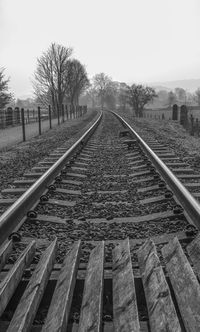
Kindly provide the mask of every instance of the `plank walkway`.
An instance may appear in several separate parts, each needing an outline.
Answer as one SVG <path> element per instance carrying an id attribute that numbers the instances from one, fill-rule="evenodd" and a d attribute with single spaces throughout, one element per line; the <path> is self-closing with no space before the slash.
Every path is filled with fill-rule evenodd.
<path id="1" fill-rule="evenodd" d="M 140 321 L 140 307 L 142 292 L 138 296 L 136 278 L 132 262 L 130 243 L 129 239 L 118 241 L 118 245 L 114 245 L 112 252 L 112 272 L 110 276 L 112 280 L 112 303 L 108 304 L 113 310 L 113 319 L 110 323 L 103 322 L 103 312 L 107 310 L 104 299 L 106 295 L 105 274 L 108 263 L 105 264 L 105 246 L 104 241 L 98 241 L 95 248 L 91 250 L 88 262 L 85 267 L 84 288 L 80 306 L 80 317 L 73 331 L 89 331 L 100 332 L 104 323 L 104 331 L 147 332 L 149 323 L 151 331 L 160 332 L 166 331 L 179 332 L 183 331 L 183 325 L 186 331 L 200 331 L 200 286 L 198 280 L 200 273 L 200 234 L 187 246 L 188 260 L 177 237 L 171 238 L 162 248 L 162 255 L 165 260 L 161 262 L 154 241 L 150 239 L 146 240 L 137 250 L 138 264 L 140 272 L 139 278 L 142 282 L 148 315 L 148 321 Z M 81 241 L 77 241 L 72 244 L 57 274 L 56 285 L 52 292 L 51 299 L 43 325 L 33 327 L 33 323 L 47 286 L 51 279 L 51 275 L 56 268 L 55 260 L 57 253 L 57 238 L 53 242 L 46 242 L 46 249 L 43 248 L 40 260 L 33 268 L 32 261 L 39 243 L 42 249 L 42 240 L 23 242 L 27 245 L 16 261 L 7 272 L 4 272 L 6 261 L 12 253 L 12 244 L 10 240 L 0 248 L 0 305 L 1 316 L 15 293 L 16 288 L 22 284 L 25 277 L 27 285 L 24 289 L 22 296 L 15 299 L 16 304 L 11 321 L 0 321 L 0 331 L 30 331 L 55 332 L 68 330 L 70 313 L 78 275 L 79 268 L 83 269 L 84 264 L 80 263 L 81 251 Z M 32 268 L 27 277 L 25 273 L 31 264 Z M 170 287 L 167 281 L 165 269 L 170 280 Z M 189 263 L 192 262 L 193 269 Z"/>

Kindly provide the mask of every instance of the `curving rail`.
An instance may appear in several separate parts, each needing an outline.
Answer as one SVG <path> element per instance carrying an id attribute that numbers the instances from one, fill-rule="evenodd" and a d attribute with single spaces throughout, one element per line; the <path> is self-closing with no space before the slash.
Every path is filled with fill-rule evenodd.
<path id="1" fill-rule="evenodd" d="M 4 212 L 0 218 L 0 246 L 4 242 L 9 235 L 15 228 L 19 222 L 26 214 L 30 209 L 36 201 L 36 197 L 40 197 L 44 190 L 53 180 L 59 173 L 66 163 L 68 158 L 72 156 L 81 145 L 81 144 L 86 142 L 90 137 L 95 130 L 99 123 L 102 117 L 102 112 L 93 125 L 84 133 L 80 139 L 69 148 L 63 156 L 59 158 L 57 162 L 44 173 L 24 194 L 9 208 Z"/>
<path id="2" fill-rule="evenodd" d="M 151 149 L 145 142 L 134 130 L 121 116 L 114 112 L 112 112 L 123 124 L 123 125 L 127 127 L 133 135 L 139 142 L 144 151 L 146 152 L 154 165 L 155 165 L 156 169 L 167 183 L 172 191 L 175 195 L 178 200 L 189 216 L 191 220 L 196 226 L 200 230 L 200 205 L 184 186 L 177 178 L 162 161 Z"/>

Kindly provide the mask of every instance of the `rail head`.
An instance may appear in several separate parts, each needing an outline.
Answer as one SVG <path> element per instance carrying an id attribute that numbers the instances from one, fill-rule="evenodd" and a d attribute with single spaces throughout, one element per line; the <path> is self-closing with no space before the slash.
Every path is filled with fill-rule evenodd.
<path id="1" fill-rule="evenodd" d="M 81 142 L 86 142 L 95 130 L 100 122 L 102 115 L 102 111 L 97 119 L 83 135 L 64 153 L 62 157 L 59 158 L 57 162 L 44 173 L 22 196 L 3 213 L 0 217 L 0 245 L 6 240 L 9 235 L 17 226 L 19 222 L 26 214 L 31 208 L 34 204 L 39 198 L 48 185 L 52 182 L 56 175 L 58 175 L 61 170 L 64 166 L 67 160 L 76 150 L 81 144 Z M 38 199 L 35 198 L 38 197 Z"/>
<path id="2" fill-rule="evenodd" d="M 134 137 L 138 140 L 141 146 L 147 154 L 158 171 L 163 178 L 166 182 L 174 194 L 189 216 L 191 220 L 196 226 L 200 230 L 200 206 L 197 201 L 183 185 L 172 172 L 152 150 L 145 142 L 127 122 L 121 116 L 114 112 L 112 112 L 130 131 Z"/>

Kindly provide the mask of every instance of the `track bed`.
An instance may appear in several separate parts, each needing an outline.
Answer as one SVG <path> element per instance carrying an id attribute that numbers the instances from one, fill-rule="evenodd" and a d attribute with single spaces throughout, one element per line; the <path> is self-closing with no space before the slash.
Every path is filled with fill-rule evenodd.
<path id="1" fill-rule="evenodd" d="M 16 307 L 27 284 L 40 262 L 45 250 L 49 250 L 47 257 L 55 263 L 50 263 L 47 287 L 42 286 L 43 295 L 28 330 L 33 331 L 40 331 L 48 319 L 48 312 L 56 283 L 62 273 L 62 263 L 66 264 L 66 257 L 71 257 L 69 262 L 74 269 L 70 272 L 74 283 L 68 309 L 68 324 L 67 331 L 89 331 L 94 318 L 96 324 L 93 331 L 100 331 L 102 322 L 104 331 L 117 331 L 117 325 L 127 331 L 139 331 L 139 323 L 143 331 L 157 331 L 161 319 L 163 326 L 173 325 L 169 331 L 185 331 L 184 305 L 177 300 L 178 287 L 171 260 L 179 258 L 180 271 L 176 271 L 177 281 L 181 270 L 194 261 L 193 246 L 198 247 L 198 229 L 191 222 L 191 218 L 170 187 L 164 180 L 137 140 L 130 134 L 112 113 L 104 113 L 101 122 L 87 143 L 82 145 L 69 159 L 60 173 L 48 189 L 44 188 L 43 199 L 35 203 L 34 210 L 26 217 L 13 235 L 13 247 L 0 275 L 1 281 L 34 239 L 35 247 L 29 267 L 25 267 L 15 292 L 2 312 L 0 329 L 5 332 L 9 324 L 13 324 Z M 60 157 L 65 150 L 60 147 L 41 162 L 27 175 L 15 182 L 15 187 L 3 191 L 1 204 L 3 210 L 27 189 L 46 170 Z M 198 179 L 197 174 L 175 156 L 173 152 L 162 146 L 149 136 L 147 140 L 154 151 L 185 184 L 189 180 L 190 188 L 195 188 L 192 194 L 198 196 Z M 163 303 L 156 300 L 160 297 L 165 299 L 163 304 L 170 307 L 166 318 L 162 318 Z M 84 306 L 86 299 L 90 301 L 100 301 L 87 311 Z M 88 289 L 96 284 L 97 294 L 91 294 Z M 152 313 L 151 308 L 152 303 L 158 306 L 158 312 Z M 188 278 L 193 278 L 191 269 Z M 102 306 L 102 311 L 94 311 Z M 85 328 L 87 319 L 91 320 Z M 192 306 L 191 315 L 195 314 Z M 155 257 L 152 262 L 150 257 Z M 124 305 L 124 310 L 119 309 Z M 192 242 L 196 236 L 196 242 Z M 51 328 L 47 331 L 55 331 Z"/>

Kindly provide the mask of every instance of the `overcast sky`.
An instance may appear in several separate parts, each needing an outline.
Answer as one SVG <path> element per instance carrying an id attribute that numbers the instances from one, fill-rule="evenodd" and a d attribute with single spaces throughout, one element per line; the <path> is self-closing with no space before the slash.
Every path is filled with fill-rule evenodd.
<path id="1" fill-rule="evenodd" d="M 0 67 L 6 67 L 6 75 L 10 77 L 10 86 L 16 97 L 27 95 L 32 93 L 31 78 L 36 67 L 36 59 L 47 49 L 51 42 L 56 42 L 66 46 L 71 46 L 74 50 L 74 54 L 86 67 L 90 77 L 99 72 L 104 72 L 115 80 L 126 82 L 150 82 L 176 80 L 181 79 L 200 78 L 200 0 L 195 0 L 0 0 Z"/>

